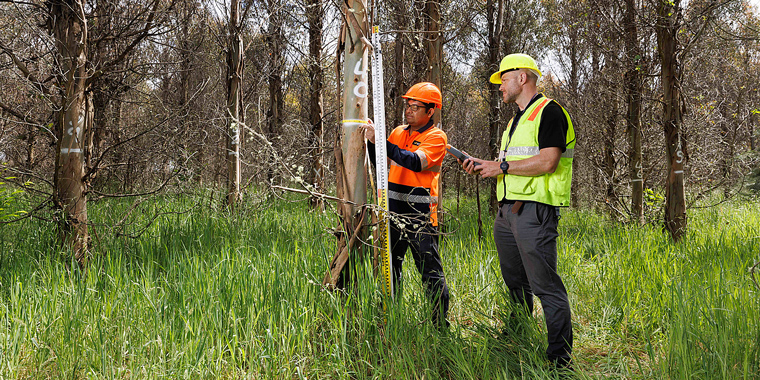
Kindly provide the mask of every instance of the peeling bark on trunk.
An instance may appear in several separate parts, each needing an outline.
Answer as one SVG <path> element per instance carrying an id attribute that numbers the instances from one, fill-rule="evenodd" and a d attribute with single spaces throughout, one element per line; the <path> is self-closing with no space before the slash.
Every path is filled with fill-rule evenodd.
<path id="1" fill-rule="evenodd" d="M 353 202 L 353 204 L 339 203 L 339 211 L 341 220 L 338 234 L 338 248 L 322 283 L 331 287 L 344 288 L 356 279 L 351 276 L 353 264 L 362 254 L 361 242 L 366 234 L 365 228 L 367 192 L 366 184 L 365 157 L 365 148 L 363 134 L 359 128 L 362 124 L 356 121 L 367 120 L 367 101 L 368 89 L 367 66 L 368 53 L 359 37 L 369 36 L 369 28 L 366 2 L 361 0 L 350 0 L 344 8 L 346 24 L 344 68 L 343 80 L 344 84 L 343 113 L 341 140 L 336 146 L 336 172 L 338 197 Z"/>
<path id="2" fill-rule="evenodd" d="M 91 123 L 91 117 L 87 117 L 86 80 L 87 24 L 82 0 L 66 0 L 49 2 L 50 18 L 47 23 L 54 40 L 60 68 L 61 108 L 57 115 L 59 140 L 57 146 L 56 159 L 54 203 L 60 211 L 58 219 L 59 236 L 61 244 L 71 250 L 80 266 L 86 266 L 89 242 L 86 191 L 86 185 L 83 181 L 85 170 L 85 158 L 83 153 L 86 148 L 84 138 Z"/>

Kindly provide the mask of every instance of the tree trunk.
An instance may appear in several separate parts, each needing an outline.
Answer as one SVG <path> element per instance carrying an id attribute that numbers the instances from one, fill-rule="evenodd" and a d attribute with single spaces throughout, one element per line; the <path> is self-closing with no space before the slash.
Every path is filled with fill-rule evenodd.
<path id="1" fill-rule="evenodd" d="M 425 12 L 427 21 L 426 30 L 426 36 L 428 67 L 426 75 L 426 80 L 434 84 L 443 92 L 442 81 L 442 70 L 443 38 L 441 30 L 441 23 L 440 2 L 436 0 L 426 0 L 425 5 Z M 437 219 L 443 226 L 444 216 L 441 206 L 445 191 L 444 173 L 442 165 L 442 171 L 439 180 L 439 203 L 437 209 Z M 441 121 L 442 115 L 442 109 L 434 109 L 433 119 L 434 125 L 442 129 Z"/>
<path id="2" fill-rule="evenodd" d="M 240 184 L 241 180 L 240 163 L 240 138 L 242 75 L 242 46 L 240 12 L 240 0 L 232 0 L 230 5 L 229 38 L 227 53 L 227 147 L 227 185 L 228 189 L 227 204 L 230 209 L 234 209 L 236 204 L 240 198 Z"/>
<path id="3" fill-rule="evenodd" d="M 603 160 L 603 164 L 605 180 L 605 198 L 609 205 L 616 206 L 618 202 L 617 195 L 614 188 L 615 182 L 615 156 L 614 158 L 617 107 L 616 102 L 614 98 L 608 98 L 603 107 L 607 109 L 606 125 L 604 133 Z M 610 214 L 614 219 L 617 216 L 614 209 L 610 208 Z M 610 89 L 614 89 L 613 83 L 610 83 Z"/>
<path id="4" fill-rule="evenodd" d="M 754 152 L 757 148 L 755 128 L 756 125 L 760 125 L 760 114 L 754 113 L 750 116 L 749 127 L 749 136 L 750 150 Z"/>
<path id="5" fill-rule="evenodd" d="M 365 147 L 363 134 L 359 128 L 367 118 L 367 110 L 368 80 L 367 75 L 368 57 L 367 50 L 360 39 L 361 36 L 370 36 L 366 3 L 362 0 L 349 0 L 344 10 L 347 22 L 346 29 L 343 83 L 344 87 L 342 131 L 342 140 L 336 148 L 336 176 L 338 197 L 349 201 L 354 204 L 340 203 L 339 208 L 342 230 L 338 235 L 338 248 L 322 283 L 339 288 L 345 288 L 351 280 L 352 264 L 361 253 L 361 242 L 366 234 L 364 226 L 366 197 Z"/>
<path id="6" fill-rule="evenodd" d="M 729 109 L 729 103 L 725 100 L 716 108 L 720 117 L 717 123 L 720 135 L 720 139 L 723 150 L 720 152 L 718 165 L 720 170 L 724 197 L 730 196 L 730 191 L 732 184 L 732 178 L 733 164 L 735 152 L 735 127 L 738 122 L 732 115 L 732 113 Z M 721 86 L 718 93 L 721 99 L 728 99 L 725 89 Z M 741 93 L 735 97 L 737 104 L 741 101 Z"/>
<path id="7" fill-rule="evenodd" d="M 269 71 L 267 74 L 269 94 L 269 108 L 267 112 L 267 137 L 271 143 L 282 129 L 284 116 L 283 114 L 284 104 L 284 100 L 282 84 L 283 58 L 284 35 L 283 30 L 282 4 L 277 0 L 269 0 L 269 20 L 268 33 L 265 39 L 269 48 Z M 274 177 L 274 168 L 270 167 L 267 171 L 267 179 L 270 184 Z M 274 157 L 271 157 L 270 162 L 274 163 Z"/>
<path id="8" fill-rule="evenodd" d="M 640 225 L 644 223 L 643 206 L 643 184 L 641 120 L 641 96 L 642 86 L 641 65 L 642 59 L 641 52 L 638 42 L 638 34 L 636 22 L 636 6 L 635 0 L 626 0 L 624 21 L 625 33 L 625 45 L 627 70 L 625 76 L 626 101 L 627 105 L 626 127 L 629 140 L 629 155 L 630 159 L 629 173 L 631 185 L 631 220 Z"/>
<path id="9" fill-rule="evenodd" d="M 441 23 L 440 2 L 433 0 L 426 0 L 425 5 L 425 13 L 427 21 L 426 30 L 426 38 L 428 66 L 426 74 L 426 80 L 435 84 L 438 88 L 442 90 L 442 70 L 443 38 L 441 30 Z M 434 123 L 440 127 L 441 117 L 441 109 L 436 109 L 433 117 Z"/>
<path id="10" fill-rule="evenodd" d="M 180 32 L 177 43 L 180 48 L 178 51 L 180 72 L 179 73 L 179 103 L 182 108 L 182 114 L 188 116 L 179 118 L 179 130 L 192 137 L 188 146 L 192 155 L 190 163 L 197 187 L 203 187 L 204 159 L 206 146 L 203 135 L 198 132 L 194 122 L 197 110 L 191 99 L 191 76 L 196 69 L 193 64 L 193 56 L 195 52 L 194 39 L 199 37 L 191 35 L 191 28 L 195 22 L 195 4 L 188 2 L 180 6 Z M 229 60 L 230 51 L 227 51 L 227 60 Z M 226 73 L 230 72 L 227 66 Z M 227 82 L 231 81 L 228 76 Z M 229 149 L 228 145 L 225 150 Z"/>
<path id="11" fill-rule="evenodd" d="M 487 0 L 486 5 L 486 10 L 488 26 L 488 69 L 485 74 L 485 79 L 487 82 L 491 73 L 498 71 L 501 57 L 501 42 L 504 8 L 504 0 Z M 487 118 L 489 126 L 489 150 L 490 156 L 485 158 L 495 160 L 499 153 L 499 133 L 502 122 L 500 117 L 500 113 L 502 98 L 499 86 L 489 82 L 490 94 L 488 112 Z M 499 201 L 496 197 L 496 181 L 489 181 L 489 209 L 494 215 Z"/>
<path id="12" fill-rule="evenodd" d="M 35 164 L 35 154 L 34 147 L 36 139 L 37 131 L 31 128 L 29 128 L 27 132 L 26 141 L 26 150 L 25 169 L 29 170 L 33 169 Z M 0 119 L 4 120 L 4 118 L 0 110 Z M 1 120 L 0 123 L 4 123 Z"/>
<path id="13" fill-rule="evenodd" d="M 413 70 L 411 74 L 412 83 L 416 83 L 421 81 L 426 77 L 430 66 L 426 49 L 426 40 L 428 37 L 424 31 L 428 22 L 427 17 L 427 0 L 412 0 L 412 7 L 414 14 L 414 23 L 413 30 L 419 32 L 410 34 L 413 52 L 412 59 L 412 66 Z"/>
<path id="14" fill-rule="evenodd" d="M 406 102 L 401 97 L 405 92 L 406 88 L 404 81 L 404 53 L 403 34 L 399 31 L 396 35 L 394 50 L 395 64 L 396 68 L 394 85 L 391 89 L 392 104 L 394 104 L 391 127 L 399 126 L 403 121 L 404 103 Z M 399 17 L 397 27 L 398 30 L 402 30 L 407 27 L 402 22 L 403 18 Z"/>
<path id="15" fill-rule="evenodd" d="M 580 45 L 584 39 L 582 35 L 583 25 L 579 22 L 568 26 L 568 44 L 567 51 L 569 62 L 568 87 L 569 87 L 570 99 L 577 104 L 580 104 L 579 99 L 581 99 L 578 93 L 580 90 L 580 70 L 588 50 Z M 582 166 L 579 159 L 577 158 L 572 161 L 572 170 L 574 174 L 571 179 L 571 206 L 575 207 L 579 207 L 579 194 L 582 190 L 579 183 L 580 182 L 579 167 Z M 592 14 L 586 6 L 578 4 L 581 6 L 573 12 L 582 12 L 588 15 Z"/>
<path id="16" fill-rule="evenodd" d="M 307 14 L 309 25 L 309 77 L 311 81 L 309 99 L 309 120 L 311 125 L 310 146 L 311 167 L 307 177 L 309 185 L 313 186 L 314 191 L 323 193 L 324 185 L 323 140 L 324 131 L 322 94 L 323 88 L 323 74 L 321 66 L 322 34 L 324 14 L 321 0 L 308 0 L 309 10 Z M 310 202 L 312 208 L 321 210 L 325 207 L 322 198 L 311 197 Z"/>
<path id="17" fill-rule="evenodd" d="M 678 241 L 687 233 L 687 222 L 684 183 L 684 167 L 687 156 L 686 144 L 681 135 L 682 116 L 683 112 L 682 106 L 683 102 L 681 91 L 682 75 L 682 70 L 678 55 L 680 49 L 677 38 L 680 27 L 681 13 L 680 0 L 670 1 L 663 1 L 659 2 L 658 13 L 658 21 L 656 28 L 658 43 L 658 49 L 661 61 L 661 80 L 663 88 L 663 124 L 666 147 L 666 161 L 668 173 L 666 181 L 665 208 L 664 225 L 674 241 Z"/>
<path id="18" fill-rule="evenodd" d="M 83 178 L 85 173 L 84 138 L 90 126 L 87 122 L 87 104 L 85 91 L 86 79 L 87 24 L 84 12 L 84 2 L 79 0 L 50 1 L 50 18 L 47 24 L 54 38 L 60 67 L 61 110 L 57 112 L 59 140 L 57 146 L 56 166 L 54 182 L 55 186 L 54 203 L 60 211 L 59 220 L 59 236 L 61 244 L 71 250 L 80 266 L 87 265 L 88 238 L 86 190 Z"/>

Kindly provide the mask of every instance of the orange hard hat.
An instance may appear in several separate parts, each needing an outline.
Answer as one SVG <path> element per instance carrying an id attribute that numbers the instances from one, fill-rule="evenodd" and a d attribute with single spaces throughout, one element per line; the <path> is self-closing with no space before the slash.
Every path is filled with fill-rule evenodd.
<path id="1" fill-rule="evenodd" d="M 442 95 L 438 87 L 434 84 L 430 82 L 421 82 L 412 86 L 402 98 L 407 99 L 417 100 L 424 103 L 434 103 L 436 108 L 441 109 L 442 107 Z"/>

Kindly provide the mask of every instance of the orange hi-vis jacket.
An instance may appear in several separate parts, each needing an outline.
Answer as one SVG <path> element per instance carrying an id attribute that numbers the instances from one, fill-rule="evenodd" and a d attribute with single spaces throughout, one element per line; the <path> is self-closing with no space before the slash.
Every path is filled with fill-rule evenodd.
<path id="1" fill-rule="evenodd" d="M 391 160 L 388 180 L 389 184 L 388 198 L 394 200 L 407 203 L 419 210 L 429 210 L 431 225 L 438 226 L 437 214 L 439 190 L 439 182 L 442 163 L 446 153 L 447 137 L 442 130 L 434 126 L 424 127 L 417 131 L 411 131 L 408 125 L 402 125 L 395 128 L 388 138 L 388 142 L 396 145 L 400 148 L 414 153 L 420 158 L 421 166 L 421 172 L 416 172 L 406 168 Z M 427 204 L 429 208 L 423 205 Z"/>

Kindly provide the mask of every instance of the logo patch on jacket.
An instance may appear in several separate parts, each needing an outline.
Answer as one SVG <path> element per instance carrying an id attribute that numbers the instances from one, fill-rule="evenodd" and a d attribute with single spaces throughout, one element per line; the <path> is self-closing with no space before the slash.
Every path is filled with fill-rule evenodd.
<path id="1" fill-rule="evenodd" d="M 421 142 L 419 141 L 414 140 L 412 144 L 415 146 L 420 146 L 421 144 Z"/>

